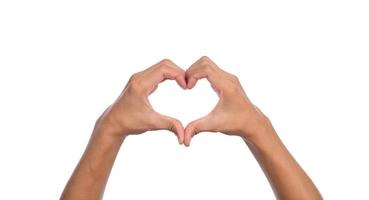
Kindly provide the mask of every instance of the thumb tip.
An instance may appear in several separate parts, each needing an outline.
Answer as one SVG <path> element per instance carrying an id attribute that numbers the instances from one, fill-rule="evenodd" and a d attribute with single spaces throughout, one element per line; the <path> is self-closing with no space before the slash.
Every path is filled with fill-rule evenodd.
<path id="1" fill-rule="evenodd" d="M 187 147 L 189 147 L 191 142 L 191 138 L 188 138 L 188 140 L 184 140 L 184 145 Z"/>
<path id="2" fill-rule="evenodd" d="M 184 144 L 183 139 L 179 138 L 178 141 L 179 145 L 180 145 Z"/>

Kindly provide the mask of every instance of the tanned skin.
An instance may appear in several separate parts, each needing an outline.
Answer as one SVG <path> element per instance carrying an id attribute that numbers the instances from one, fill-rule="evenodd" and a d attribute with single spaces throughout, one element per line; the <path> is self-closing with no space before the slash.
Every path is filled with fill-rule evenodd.
<path id="1" fill-rule="evenodd" d="M 193 64 L 185 71 L 169 60 L 165 59 L 145 70 L 137 73 L 132 76 L 121 94 L 113 104 L 107 108 L 103 114 L 97 120 L 88 145 L 77 166 L 67 184 L 61 196 L 60 200 L 102 200 L 105 187 L 118 152 L 125 138 L 129 135 L 142 133 L 154 130 L 169 130 L 176 134 L 179 143 L 189 147 L 192 137 L 201 132 L 221 132 L 228 135 L 237 135 L 243 139 L 259 163 L 270 183 L 277 199 L 290 200 L 319 200 L 323 199 L 318 190 L 308 176 L 295 160 L 285 147 L 275 131 L 269 119 L 255 106 L 251 102 L 246 95 L 237 77 L 221 69 L 209 57 L 203 56 Z M 159 83 L 168 79 L 175 80 L 182 89 L 192 89 L 198 80 L 206 77 L 219 97 L 219 101 L 213 110 L 208 115 L 189 123 L 185 129 L 179 120 L 160 114 L 153 109 L 148 100 L 148 96 L 156 89 Z"/>

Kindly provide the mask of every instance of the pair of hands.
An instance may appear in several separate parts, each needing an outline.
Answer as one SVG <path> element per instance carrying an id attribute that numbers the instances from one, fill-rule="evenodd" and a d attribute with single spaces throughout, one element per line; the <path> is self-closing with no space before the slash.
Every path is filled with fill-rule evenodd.
<path id="1" fill-rule="evenodd" d="M 131 134 L 138 134 L 153 130 L 168 130 L 173 132 L 177 135 L 179 143 L 189 146 L 193 136 L 201 132 L 222 132 L 229 135 L 237 135 L 246 140 L 251 139 L 263 133 L 266 128 L 269 121 L 265 115 L 256 107 L 251 102 L 247 97 L 237 77 L 219 68 L 210 58 L 204 56 L 192 64 L 186 72 L 170 60 L 165 59 L 145 70 L 134 74 L 129 80 L 123 91 L 114 103 L 106 109 L 97 121 L 95 127 L 108 135 L 113 137 L 124 138 Z M 166 80 L 175 80 L 182 89 L 191 89 L 195 86 L 197 81 L 203 78 L 207 78 L 212 87 L 219 96 L 219 100 L 214 109 L 207 115 L 190 123 L 184 128 L 180 121 L 174 118 L 160 114 L 153 109 L 148 99 L 149 95 L 156 90 L 158 84 Z"/>
<path id="2" fill-rule="evenodd" d="M 79 199 L 102 199 L 104 189 L 117 154 L 125 137 L 131 134 L 139 134 L 147 131 L 164 129 L 172 131 L 177 135 L 179 143 L 189 146 L 193 136 L 203 131 L 212 132 L 222 132 L 229 135 L 237 135 L 243 138 L 263 170 L 272 187 L 277 199 L 293 200 L 298 199 L 319 199 L 323 199 L 318 190 L 308 176 L 294 159 L 277 135 L 267 117 L 263 115 L 261 111 L 253 105 L 247 97 L 236 76 L 222 70 L 212 61 L 207 57 L 202 57 L 192 65 L 186 72 L 169 60 L 165 59 L 149 68 L 132 76 L 121 94 L 113 104 L 106 109 L 96 122 L 94 131 L 85 152 L 63 192 L 61 199 L 66 200 Z M 207 78 L 213 88 L 219 96 L 219 101 L 211 112 L 207 115 L 190 123 L 184 128 L 180 121 L 171 117 L 162 115 L 154 110 L 149 102 L 148 97 L 155 90 L 159 83 L 168 79 L 176 80 L 183 89 L 192 89 L 200 78 Z"/>

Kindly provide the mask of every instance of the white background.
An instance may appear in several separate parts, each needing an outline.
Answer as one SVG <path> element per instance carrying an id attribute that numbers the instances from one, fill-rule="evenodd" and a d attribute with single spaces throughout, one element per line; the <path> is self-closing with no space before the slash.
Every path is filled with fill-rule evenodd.
<path id="1" fill-rule="evenodd" d="M 0 199 L 58 199 L 63 188 L 79 159 L 87 143 L 95 121 L 101 113 L 120 93 L 131 74 L 144 69 L 164 58 L 169 58 L 186 70 L 201 55 L 207 55 L 225 70 L 238 75 L 250 99 L 270 117 L 278 133 L 291 152 L 314 181 L 326 199 L 369 199 L 368 189 L 369 169 L 368 155 L 369 71 L 369 7 L 367 1 L 348 0 L 274 1 L 81 1 L 74 0 L 54 1 L 32 1 L 2 0 L 0 4 Z M 273 194 L 264 175 L 245 144 L 237 137 L 225 136 L 219 133 L 203 133 L 194 138 L 190 148 L 179 146 L 174 135 L 164 130 L 126 138 L 112 172 L 105 194 L 105 199 L 274 199 Z M 161 112 L 178 118 L 185 124 L 209 112 L 218 99 L 204 79 L 193 90 L 183 91 L 173 82 L 164 82 L 150 98 L 154 107 Z"/>

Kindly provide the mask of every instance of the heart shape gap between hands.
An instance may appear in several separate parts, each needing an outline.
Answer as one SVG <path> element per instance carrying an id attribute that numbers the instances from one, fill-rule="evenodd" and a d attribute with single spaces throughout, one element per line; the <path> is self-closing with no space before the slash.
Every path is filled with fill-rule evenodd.
<path id="1" fill-rule="evenodd" d="M 173 81 L 168 80 L 163 82 L 159 84 L 157 89 L 149 96 L 149 100 L 155 111 L 159 112 L 159 113 L 164 115 L 173 117 L 179 120 L 185 126 L 192 121 L 200 118 L 210 113 L 215 106 L 219 99 L 216 93 L 212 89 L 209 83 L 206 79 L 202 79 L 204 80 L 199 80 L 194 88 L 184 90 L 178 86 L 178 84 Z"/>

